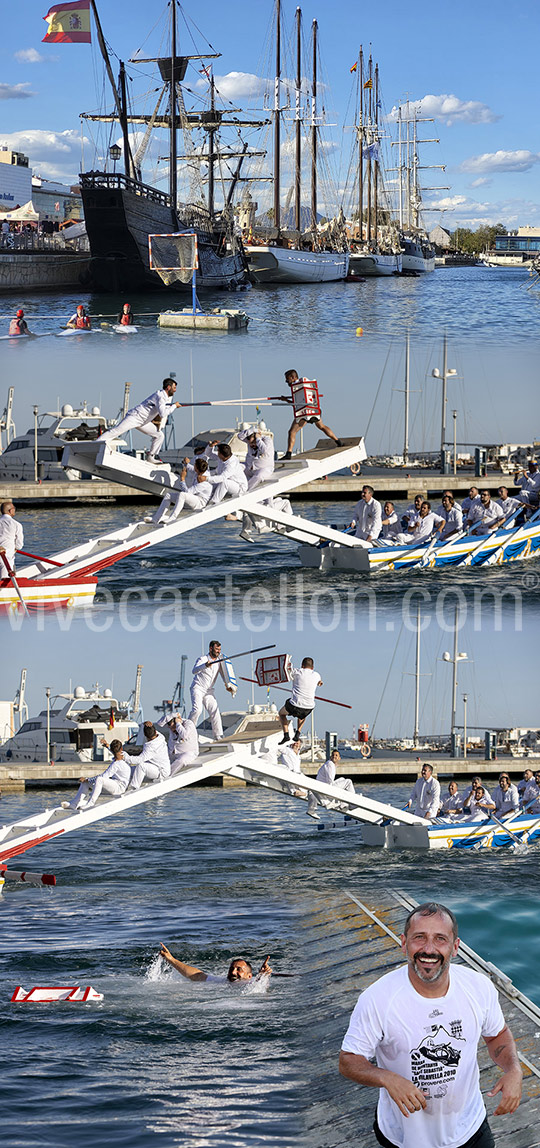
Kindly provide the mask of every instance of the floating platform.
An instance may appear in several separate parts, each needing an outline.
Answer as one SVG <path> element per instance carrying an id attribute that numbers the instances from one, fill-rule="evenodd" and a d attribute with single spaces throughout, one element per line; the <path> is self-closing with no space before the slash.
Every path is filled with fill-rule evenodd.
<path id="1" fill-rule="evenodd" d="M 317 1071 L 306 1088 L 306 1140 L 311 1132 L 319 1148 L 341 1148 L 345 1141 L 359 1148 L 372 1148 L 375 1142 L 372 1130 L 377 1093 L 374 1089 L 360 1087 L 338 1074 L 338 1052 L 359 993 L 381 976 L 404 963 L 399 940 L 406 914 L 418 903 L 393 891 L 375 897 L 364 890 L 321 896 L 312 895 L 301 917 L 303 971 L 317 1019 Z M 515 1039 L 523 1071 L 523 1099 L 516 1113 L 492 1119 L 491 1126 L 497 1148 L 531 1148 L 539 1139 L 533 1129 L 538 1128 L 540 1100 L 540 1050 L 536 1039 L 540 1025 L 540 1009 L 515 988 L 510 979 L 462 942 L 456 961 L 490 977 L 499 992 L 502 1011 Z M 480 1086 L 490 1117 L 500 1098 L 485 1096 L 500 1077 L 500 1070 L 494 1065 L 484 1044 L 479 1042 Z"/>
<path id="2" fill-rule="evenodd" d="M 180 311 L 169 311 L 159 314 L 158 321 L 158 326 L 166 328 L 181 329 L 190 329 L 214 331 L 228 331 L 248 328 L 249 316 L 241 309 L 223 309 L 217 308 L 209 312 L 195 312 L 190 308 L 185 308 Z"/>

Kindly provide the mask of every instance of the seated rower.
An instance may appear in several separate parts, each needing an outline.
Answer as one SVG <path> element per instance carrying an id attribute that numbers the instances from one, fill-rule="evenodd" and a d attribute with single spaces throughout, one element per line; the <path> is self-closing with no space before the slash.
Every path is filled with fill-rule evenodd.
<path id="1" fill-rule="evenodd" d="M 446 520 L 432 511 L 430 502 L 424 499 L 421 504 L 418 519 L 409 526 L 407 532 L 396 535 L 395 542 L 400 545 L 406 545 L 417 546 L 426 542 L 436 530 L 441 534 L 446 524 Z"/>
<path id="2" fill-rule="evenodd" d="M 499 784 L 493 792 L 492 797 L 495 804 L 495 811 L 498 817 L 514 812 L 517 812 L 519 808 L 519 797 L 517 787 L 511 783 L 508 773 L 502 773 L 499 777 Z"/>
<path id="3" fill-rule="evenodd" d="M 76 311 L 67 322 L 67 328 L 90 330 L 91 328 L 91 322 L 90 318 L 82 304 L 78 304 Z"/>
<path id="4" fill-rule="evenodd" d="M 457 781 L 451 780 L 448 786 L 448 795 L 442 799 L 439 811 L 440 815 L 453 818 L 457 816 L 463 812 L 463 798 L 459 795 Z"/>
<path id="5" fill-rule="evenodd" d="M 395 508 L 394 503 L 387 501 L 383 505 L 382 528 L 380 538 L 389 541 L 394 541 L 398 533 L 400 533 L 400 523 Z"/>
<path id="6" fill-rule="evenodd" d="M 480 491 L 480 503 L 472 506 L 467 517 L 466 526 L 473 535 L 487 535 L 499 529 L 504 523 L 504 514 L 499 504 L 492 500 L 489 490 L 484 489 Z"/>
<path id="7" fill-rule="evenodd" d="M 527 813 L 536 814 L 540 814 L 540 770 L 537 770 L 534 776 L 528 783 L 522 797 L 523 808 Z"/>
<path id="8" fill-rule="evenodd" d="M 135 322 L 130 303 L 124 303 L 117 321 L 118 325 L 127 326 L 134 325 Z"/>
<path id="9" fill-rule="evenodd" d="M 15 319 L 10 320 L 9 329 L 9 336 L 19 336 L 23 335 L 27 336 L 32 335 L 24 318 L 24 311 L 18 308 Z"/>
<path id="10" fill-rule="evenodd" d="M 131 777 L 131 769 L 128 761 L 124 756 L 122 742 L 118 739 L 113 739 L 109 745 L 105 738 L 101 738 L 101 745 L 109 748 L 113 754 L 113 760 L 103 772 L 91 778 L 81 778 L 79 789 L 71 802 L 65 801 L 61 803 L 63 809 L 86 810 L 94 806 L 103 791 L 112 796 L 120 796 L 127 790 Z"/>
<path id="11" fill-rule="evenodd" d="M 490 799 L 482 785 L 478 785 L 465 799 L 464 804 L 464 812 L 467 812 L 472 820 L 489 820 L 490 815 L 495 809 L 495 803 Z"/>
<path id="12" fill-rule="evenodd" d="M 463 522 L 463 517 L 461 509 L 455 503 L 453 495 L 445 493 L 442 499 L 442 517 L 446 520 L 441 533 L 441 538 L 445 540 L 458 533 L 462 530 Z"/>
<path id="13" fill-rule="evenodd" d="M 337 790 L 336 801 L 345 793 L 355 794 L 354 784 L 351 779 L 343 777 L 336 778 L 336 769 L 342 759 L 338 750 L 334 750 L 327 761 L 319 768 L 315 779 L 322 783 L 333 787 Z M 326 808 L 330 808 L 335 804 L 332 798 L 316 794 L 310 791 L 308 795 L 308 803 L 306 813 L 315 819 L 320 819 L 317 810 L 317 803 Z"/>
<path id="14" fill-rule="evenodd" d="M 129 755 L 124 751 L 124 760 L 133 766 L 130 782 L 128 788 L 132 790 L 138 790 L 145 780 L 154 781 L 164 781 L 170 776 L 171 768 L 166 740 L 155 728 L 152 722 L 145 721 L 143 727 L 145 741 L 140 755 Z"/>

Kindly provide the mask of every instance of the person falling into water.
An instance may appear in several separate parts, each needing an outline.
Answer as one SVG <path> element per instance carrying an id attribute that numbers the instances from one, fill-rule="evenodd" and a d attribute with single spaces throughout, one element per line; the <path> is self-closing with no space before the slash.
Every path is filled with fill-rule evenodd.
<path id="1" fill-rule="evenodd" d="M 235 983 L 253 980 L 253 971 L 251 963 L 243 958 L 236 958 L 231 961 L 226 975 L 217 975 L 209 974 L 174 957 L 166 945 L 161 942 L 160 956 L 185 978 L 193 982 L 222 983 Z M 273 971 L 269 964 L 270 957 L 266 956 L 255 976 L 260 977 L 269 977 Z"/>
<path id="2" fill-rule="evenodd" d="M 308 423 L 315 425 L 323 434 L 335 443 L 339 447 L 343 446 L 341 440 L 337 438 L 332 430 L 322 422 L 320 415 L 307 418 L 294 419 L 288 432 L 287 452 L 282 456 L 286 460 L 291 459 L 295 441 L 298 431 Z M 280 396 L 280 400 L 293 404 L 292 391 L 292 386 L 300 380 L 296 370 L 292 369 L 285 372 L 285 380 L 287 384 L 291 389 L 291 395 L 287 396 Z"/>

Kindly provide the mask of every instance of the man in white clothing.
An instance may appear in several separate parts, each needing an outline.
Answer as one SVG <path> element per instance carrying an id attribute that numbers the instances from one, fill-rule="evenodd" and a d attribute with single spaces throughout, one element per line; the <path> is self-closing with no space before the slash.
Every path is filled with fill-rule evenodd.
<path id="1" fill-rule="evenodd" d="M 245 474 L 248 481 L 247 488 L 250 491 L 270 478 L 274 472 L 275 467 L 273 438 L 269 435 L 265 435 L 259 432 L 256 427 L 252 426 L 239 432 L 238 439 L 247 442 L 248 448 L 244 464 Z"/>
<path id="2" fill-rule="evenodd" d="M 169 524 L 175 521 L 185 507 L 191 510 L 200 510 L 205 507 L 213 493 L 213 487 L 209 480 L 207 459 L 197 458 L 193 468 L 194 479 L 193 483 L 188 483 L 188 467 L 184 467 L 174 483 L 173 487 L 166 492 L 154 515 L 144 519 L 157 524 L 164 522 Z"/>
<path id="3" fill-rule="evenodd" d="M 383 505 L 382 522 L 382 527 L 380 537 L 383 539 L 393 541 L 398 533 L 400 533 L 400 523 L 393 503 L 388 501 Z"/>
<path id="4" fill-rule="evenodd" d="M 230 446 L 226 443 L 220 443 L 216 441 L 209 444 L 205 451 L 205 455 L 208 459 L 213 454 L 217 456 L 217 473 L 208 476 L 208 481 L 213 485 L 213 494 L 210 500 L 212 504 L 219 504 L 228 493 L 233 497 L 246 493 L 248 488 L 248 481 L 243 467 L 238 458 L 233 454 Z"/>
<path id="5" fill-rule="evenodd" d="M 540 813 L 540 771 L 537 771 L 532 779 L 528 781 L 522 797 L 522 802 L 523 808 L 528 813 L 536 814 Z"/>
<path id="6" fill-rule="evenodd" d="M 153 462 L 159 461 L 158 455 L 164 441 L 164 432 L 163 428 L 170 412 L 182 405 L 172 400 L 178 386 L 173 378 L 165 378 L 161 388 L 145 399 L 142 403 L 128 411 L 124 418 L 116 425 L 102 435 L 100 441 L 108 442 L 121 437 L 130 430 L 136 428 L 153 440 L 146 457 L 148 461 Z"/>
<path id="7" fill-rule="evenodd" d="M 517 787 L 511 783 L 508 773 L 502 773 L 499 777 L 499 784 L 493 791 L 492 795 L 492 800 L 495 804 L 495 812 L 498 817 L 509 813 L 516 812 L 519 808 L 519 796 Z"/>
<path id="8" fill-rule="evenodd" d="M 113 760 L 103 772 L 91 778 L 80 778 L 81 783 L 77 793 L 71 802 L 62 802 L 62 809 L 86 810 L 94 806 L 103 791 L 112 796 L 120 796 L 127 790 L 131 777 L 131 769 L 129 764 L 124 758 L 122 743 L 119 739 L 113 739 L 109 745 L 105 738 L 101 738 L 101 744 L 110 748 L 113 755 Z"/>
<path id="9" fill-rule="evenodd" d="M 509 496 L 508 487 L 500 486 L 497 492 L 499 496 L 496 500 L 502 511 L 505 518 L 511 515 L 518 510 L 523 507 L 523 503 L 516 497 Z"/>
<path id="10" fill-rule="evenodd" d="M 22 549 L 24 542 L 23 528 L 15 518 L 16 509 L 12 501 L 8 500 L 0 505 L 0 579 L 8 576 L 10 570 L 15 571 L 15 551 Z"/>
<path id="11" fill-rule="evenodd" d="M 380 535 L 382 528 L 382 511 L 381 504 L 373 496 L 374 492 L 372 486 L 364 485 L 361 492 L 361 497 L 354 509 L 351 526 L 355 526 L 355 537 L 366 542 L 371 545 Z"/>
<path id="12" fill-rule="evenodd" d="M 199 752 L 199 742 L 195 724 L 189 718 L 184 718 L 178 713 L 174 713 L 156 723 L 163 728 L 163 733 L 167 740 L 167 745 L 171 769 L 171 776 L 176 774 L 195 760 Z"/>
<path id="13" fill-rule="evenodd" d="M 514 477 L 514 482 L 516 486 L 520 487 L 519 499 L 521 502 L 534 507 L 538 507 L 540 495 L 540 472 L 536 463 L 531 459 L 528 464 L 528 469 L 526 472 L 521 470 L 517 471 Z"/>
<path id="14" fill-rule="evenodd" d="M 295 773 L 302 775 L 302 771 L 300 755 L 301 747 L 301 738 L 297 737 L 294 740 L 284 745 L 279 747 L 279 755 L 282 763 L 286 768 Z M 290 792 L 292 796 L 305 798 L 307 795 L 307 790 L 290 786 Z"/>
<path id="15" fill-rule="evenodd" d="M 445 492 L 442 499 L 442 509 L 437 511 L 445 520 L 445 524 L 441 532 L 441 538 L 446 539 L 462 531 L 463 517 L 461 509 L 456 503 L 452 495 Z"/>
<path id="16" fill-rule="evenodd" d="M 450 965 L 460 946 L 455 915 L 442 904 L 428 902 L 414 908 L 406 919 L 400 945 L 408 963 L 384 975 L 361 993 L 343 1041 L 339 1064 L 340 1074 L 361 1085 L 380 1089 L 374 1128 L 375 1139 L 386 1148 L 474 1148 L 493 1148 L 494 1142 L 481 1092 L 477 1053 L 478 1043 L 482 1037 L 492 1060 L 503 1072 L 488 1096 L 500 1095 L 494 1116 L 517 1111 L 521 1097 L 522 1073 L 513 1037 L 505 1021 L 496 990 L 489 978 L 462 965 Z"/>
<path id="17" fill-rule="evenodd" d="M 436 508 L 436 513 L 444 517 L 445 515 L 444 499 L 448 496 L 453 499 L 453 506 L 461 511 L 461 505 L 455 498 L 451 490 L 444 490 L 441 497 L 441 504 Z"/>
<path id="18" fill-rule="evenodd" d="M 146 721 L 143 726 L 144 744 L 140 755 L 128 755 L 124 750 L 124 760 L 133 766 L 130 784 L 128 788 L 138 790 L 145 780 L 154 781 L 164 781 L 170 776 L 171 769 L 166 740 L 163 735 L 157 732 L 152 722 Z"/>
<path id="19" fill-rule="evenodd" d="M 343 777 L 336 778 L 336 769 L 342 759 L 338 750 L 334 750 L 327 761 L 319 768 L 315 779 L 324 784 L 335 787 L 338 791 L 355 794 L 354 784 L 351 779 Z M 307 814 L 318 820 L 317 803 L 326 808 L 332 807 L 334 803 L 331 798 L 317 795 L 310 791 L 308 797 Z M 336 793 L 336 800 L 339 800 L 339 793 Z"/>
<path id="20" fill-rule="evenodd" d="M 495 531 L 503 525 L 504 521 L 504 514 L 499 504 L 492 499 L 489 490 L 482 490 L 480 493 L 480 503 L 472 507 L 467 518 L 467 526 L 470 527 L 471 533 L 479 535 L 486 535 Z"/>
<path id="21" fill-rule="evenodd" d="M 214 687 L 217 679 L 220 675 L 226 688 L 234 697 L 237 688 L 228 681 L 224 666 L 224 659 L 221 654 L 221 642 L 214 640 L 210 642 L 208 655 L 203 655 L 197 659 L 192 669 L 193 677 L 190 691 L 192 708 L 188 718 L 196 726 L 200 719 L 204 707 L 208 712 L 211 722 L 213 736 L 215 740 L 219 740 L 223 735 L 223 728 L 218 703 L 214 693 Z"/>
<path id="22" fill-rule="evenodd" d="M 433 512 L 429 501 L 425 500 L 421 504 L 419 514 L 417 519 L 410 523 L 407 531 L 396 536 L 395 542 L 399 544 L 416 546 L 423 543 L 429 539 L 436 530 L 441 533 L 445 525 L 445 519 Z"/>
<path id="23" fill-rule="evenodd" d="M 313 710 L 315 703 L 315 691 L 317 687 L 324 685 L 318 673 L 314 668 L 313 658 L 305 657 L 302 662 L 300 669 L 293 669 L 292 680 L 292 691 L 291 698 L 287 700 L 279 712 L 283 733 L 283 737 L 280 745 L 285 744 L 290 740 L 289 731 L 289 716 L 295 717 L 297 723 L 296 736 L 300 733 L 306 718 Z"/>
<path id="24" fill-rule="evenodd" d="M 464 521 L 465 522 L 472 508 L 480 504 L 480 495 L 477 487 L 471 485 L 468 496 L 463 499 L 461 507 Z"/>
<path id="25" fill-rule="evenodd" d="M 421 776 L 416 782 L 411 793 L 407 806 L 411 807 L 414 803 L 414 814 L 427 819 L 434 819 L 437 815 L 440 803 L 440 784 L 433 774 L 432 766 L 428 763 L 424 763 L 421 772 Z"/>
<path id="26" fill-rule="evenodd" d="M 440 811 L 442 815 L 450 817 L 455 817 L 463 812 L 463 799 L 459 794 L 457 782 L 451 780 L 448 786 L 448 794 L 441 801 Z"/>

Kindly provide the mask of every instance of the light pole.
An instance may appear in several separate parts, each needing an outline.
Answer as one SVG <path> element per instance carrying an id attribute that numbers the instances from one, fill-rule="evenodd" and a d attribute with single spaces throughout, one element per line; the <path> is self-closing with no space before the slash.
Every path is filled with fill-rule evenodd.
<path id="1" fill-rule="evenodd" d="M 37 430 L 38 406 L 33 406 L 34 424 L 34 480 L 37 484 L 38 478 L 38 437 Z"/>
<path id="2" fill-rule="evenodd" d="M 47 727 L 47 764 L 50 765 L 50 706 L 51 688 L 46 686 L 46 699 Z"/>
<path id="3" fill-rule="evenodd" d="M 453 424 L 453 474 L 456 475 L 457 473 L 457 410 L 452 410 Z"/>
<path id="4" fill-rule="evenodd" d="M 468 695 L 463 693 L 464 717 L 464 734 L 463 753 L 463 757 L 466 758 L 467 756 L 467 707 Z"/>
<path id="5" fill-rule="evenodd" d="M 468 659 L 468 654 L 465 652 L 458 652 L 458 628 L 459 610 L 457 605 L 455 609 L 454 626 L 454 643 L 453 656 L 447 651 L 443 653 L 442 658 L 445 662 L 453 664 L 452 701 L 451 728 L 450 727 L 451 740 L 455 731 L 456 721 L 457 688 L 458 682 L 458 668 L 459 662 Z M 454 752 L 453 756 L 456 756 Z"/>
<path id="6" fill-rule="evenodd" d="M 445 332 L 443 346 L 443 364 L 442 375 L 438 368 L 432 369 L 432 377 L 442 380 L 442 398 L 441 421 L 441 441 L 440 445 L 441 453 L 441 465 L 443 462 L 444 455 L 443 455 L 446 439 L 446 415 L 447 393 L 447 382 L 448 378 L 457 376 L 457 371 L 453 368 L 448 368 L 447 361 L 447 337 Z"/>
<path id="7" fill-rule="evenodd" d="M 117 173 L 116 172 L 116 164 L 120 158 L 122 153 L 122 150 L 119 145 L 115 143 L 109 147 L 109 155 L 113 162 L 113 174 Z"/>

